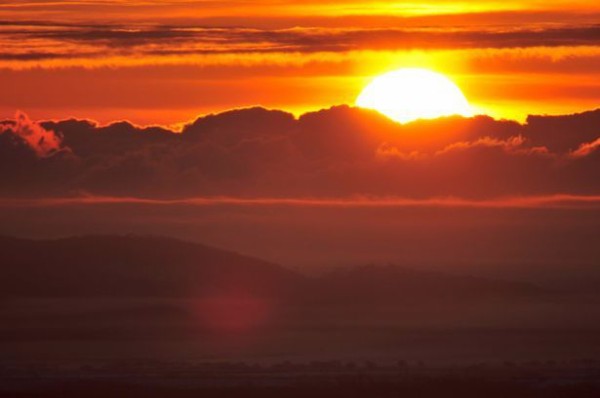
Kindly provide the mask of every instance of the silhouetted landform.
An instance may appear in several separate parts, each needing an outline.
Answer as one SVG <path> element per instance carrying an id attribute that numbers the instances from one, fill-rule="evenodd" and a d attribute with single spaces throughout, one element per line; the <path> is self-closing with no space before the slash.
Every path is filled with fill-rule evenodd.
<path id="1" fill-rule="evenodd" d="M 395 334 L 399 329 L 405 331 L 459 329 L 561 330 L 565 327 L 589 333 L 598 325 L 597 299 L 529 284 L 422 271 L 394 266 L 368 266 L 341 270 L 318 277 L 309 277 L 271 263 L 203 245 L 166 238 L 134 236 L 89 236 L 50 240 L 0 238 L 0 262 L 3 274 L 0 284 L 3 301 L 0 334 L 5 341 L 121 340 L 186 339 L 193 340 L 199 336 L 230 336 L 260 335 L 267 340 L 288 333 L 306 332 L 335 339 L 356 338 L 375 332 Z"/>
<path id="2" fill-rule="evenodd" d="M 600 178 L 598 160 L 600 110 L 565 116 L 530 116 L 525 124 L 479 116 L 472 118 L 453 117 L 398 124 L 373 111 L 342 106 L 301 115 L 298 119 L 286 112 L 259 108 L 240 109 L 202 117 L 187 125 L 179 132 L 160 127 L 139 127 L 123 121 L 104 126 L 85 120 L 33 122 L 21 113 L 16 119 L 0 122 L 0 173 L 3 177 L 0 195 L 4 196 L 107 195 L 165 198 L 202 196 L 301 197 L 342 197 L 352 195 L 423 197 L 454 196 L 480 198 L 564 193 L 584 195 L 600 194 L 597 182 Z"/>
<path id="3" fill-rule="evenodd" d="M 356 305 L 363 303 L 397 303 L 409 299 L 415 300 L 419 302 L 456 300 L 509 299 L 517 300 L 525 298 L 533 298 L 540 299 L 561 293 L 551 292 L 531 284 L 526 283 L 510 282 L 465 276 L 449 275 L 437 272 L 418 271 L 414 269 L 390 265 L 386 266 L 368 266 L 337 270 L 326 276 L 320 281 L 335 298 L 343 302 L 350 302 L 360 296 Z"/>
<path id="4" fill-rule="evenodd" d="M 209 297 L 224 291 L 233 291 L 255 297 L 299 300 L 304 296 L 308 300 L 351 302 L 356 305 L 368 303 L 399 303 L 403 300 L 428 300 L 503 298 L 543 297 L 550 293 L 531 284 L 508 282 L 422 271 L 390 265 L 384 266 L 375 265 L 338 270 L 318 278 L 311 278 L 272 263 L 200 244 L 160 237 L 115 236 L 91 236 L 44 240 L 37 240 L 0 237 L 0 263 L 4 264 L 1 293 L 4 298 L 57 298 L 80 297 L 115 298 L 125 297 L 192 298 Z"/>
<path id="5" fill-rule="evenodd" d="M 217 294 L 221 291 L 232 291 L 259 297 L 283 297 L 294 292 L 304 280 L 301 276 L 282 267 L 257 259 L 203 245 L 166 238 L 130 236 L 90 236 L 51 240 L 30 240 L 10 238 L 0 238 L 0 262 L 3 266 L 3 277 L 1 283 L 1 297 L 60 298 L 75 297 L 120 298 L 124 297 L 187 298 L 204 297 Z"/>

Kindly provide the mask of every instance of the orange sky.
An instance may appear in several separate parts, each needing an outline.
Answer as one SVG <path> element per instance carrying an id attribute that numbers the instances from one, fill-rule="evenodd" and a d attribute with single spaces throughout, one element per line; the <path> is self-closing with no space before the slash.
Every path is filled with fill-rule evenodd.
<path id="1" fill-rule="evenodd" d="M 451 76 L 477 110 L 498 117 L 522 120 L 528 114 L 559 114 L 597 108 L 600 102 L 600 6 L 596 1 L 485 1 L 475 2 L 435 1 L 425 2 L 309 1 L 122 1 L 118 0 L 76 1 L 7 0 L 0 4 L 0 81 L 3 91 L 0 101 L 0 115 L 11 118 L 18 108 L 36 119 L 75 117 L 96 119 L 102 122 L 125 118 L 141 124 L 174 124 L 190 120 L 200 114 L 253 105 L 289 110 L 296 113 L 354 101 L 362 88 L 376 75 L 404 66 L 430 68 Z"/>

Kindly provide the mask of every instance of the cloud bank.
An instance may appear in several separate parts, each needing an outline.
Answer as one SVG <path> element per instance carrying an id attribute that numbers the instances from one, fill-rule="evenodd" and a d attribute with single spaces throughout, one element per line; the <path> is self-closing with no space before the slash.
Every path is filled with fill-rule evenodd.
<path id="1" fill-rule="evenodd" d="M 0 191 L 4 198 L 17 196 L 36 197 L 85 195 L 177 199 L 194 197 L 289 198 L 398 197 L 414 199 L 448 197 L 483 199 L 564 194 L 577 196 L 600 195 L 599 139 L 600 135 L 600 110 L 565 116 L 531 116 L 525 124 L 495 120 L 486 116 L 470 118 L 453 117 L 399 125 L 374 112 L 345 106 L 339 106 L 295 117 L 285 112 L 260 108 L 240 109 L 198 118 L 178 132 L 160 127 L 139 127 L 124 121 L 102 126 L 88 120 L 68 120 L 33 123 L 21 114 L 0 124 L 0 172 L 5 177 Z"/>
<path id="2" fill-rule="evenodd" d="M 211 27 L 192 25 L 151 25 L 69 24 L 44 21 L 0 21 L 0 41 L 3 49 L 0 53 L 0 62 L 8 64 L 57 60 L 86 59 L 91 64 L 98 59 L 135 56 L 157 60 L 168 57 L 187 57 L 198 55 L 292 53 L 339 53 L 362 50 L 453 49 L 492 49 L 542 47 L 596 46 L 600 38 L 600 25 L 560 25 L 496 28 L 465 27 L 457 26 L 450 29 L 425 27 L 349 27 L 339 28 L 317 27 L 298 27 L 277 29 L 244 27 Z"/>

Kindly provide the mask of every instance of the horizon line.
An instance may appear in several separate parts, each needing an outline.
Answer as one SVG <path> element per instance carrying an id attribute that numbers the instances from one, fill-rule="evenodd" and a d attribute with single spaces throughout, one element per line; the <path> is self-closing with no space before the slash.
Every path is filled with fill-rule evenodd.
<path id="1" fill-rule="evenodd" d="M 423 198 L 413 198 L 389 196 L 373 196 L 359 195 L 344 197 L 263 197 L 219 196 L 198 196 L 182 198 L 157 198 L 126 196 L 88 195 L 37 198 L 0 198 L 0 207 L 20 207 L 25 208 L 58 207 L 74 205 L 88 206 L 101 205 L 192 206 L 199 207 L 222 206 L 235 206 L 239 207 L 248 206 L 263 207 L 270 206 L 328 208 L 371 208 L 414 207 L 431 208 L 440 207 L 463 208 L 502 209 L 530 209 L 534 208 L 557 209 L 600 209 L 600 195 L 579 195 L 561 194 L 510 196 L 480 199 L 472 199 L 453 196 L 443 196 Z"/>

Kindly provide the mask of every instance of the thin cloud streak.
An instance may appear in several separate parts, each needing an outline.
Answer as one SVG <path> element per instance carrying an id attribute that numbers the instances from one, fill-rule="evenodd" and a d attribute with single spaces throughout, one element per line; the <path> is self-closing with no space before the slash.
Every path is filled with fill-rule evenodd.
<path id="1" fill-rule="evenodd" d="M 6 208 L 20 207 L 25 208 L 76 206 L 119 205 L 170 206 L 197 206 L 208 207 L 212 206 L 267 207 L 317 207 L 352 208 L 407 207 L 439 207 L 462 208 L 536 208 L 595 209 L 600 208 L 600 195 L 579 195 L 558 194 L 554 195 L 511 197 L 481 200 L 472 200 L 454 197 L 449 197 L 418 199 L 386 197 L 382 198 L 368 197 L 334 198 L 263 198 L 217 197 L 200 197 L 177 199 L 158 199 L 131 197 L 97 196 L 87 196 L 34 199 L 22 199 L 6 198 L 0 199 L 0 206 Z"/>
<path id="2" fill-rule="evenodd" d="M 365 50 L 385 51 L 415 49 L 456 49 L 509 48 L 595 46 L 600 42 L 600 25 L 532 26 L 525 28 L 516 27 L 488 28 L 455 28 L 449 29 L 427 28 L 316 28 L 261 29 L 241 27 L 217 28 L 190 26 L 179 26 L 75 25 L 71 26 L 60 24 L 54 26 L 45 22 L 33 22 L 29 25 L 17 24 L 11 25 L 10 21 L 0 21 L 0 43 L 3 49 L 0 53 L 0 62 L 39 62 L 68 59 L 84 59 L 91 60 L 134 56 L 139 58 L 190 57 L 202 55 L 293 53 L 307 54 L 318 53 L 340 53 Z"/>

